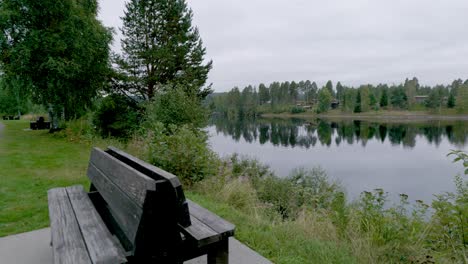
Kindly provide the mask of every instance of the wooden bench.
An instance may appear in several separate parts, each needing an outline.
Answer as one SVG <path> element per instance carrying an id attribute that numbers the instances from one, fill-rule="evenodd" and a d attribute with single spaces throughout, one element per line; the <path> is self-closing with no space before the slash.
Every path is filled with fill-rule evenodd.
<path id="1" fill-rule="evenodd" d="M 40 117 L 35 121 L 31 121 L 30 124 L 30 128 L 31 130 L 35 130 L 50 129 L 50 122 L 45 121 L 44 117 Z"/>
<path id="2" fill-rule="evenodd" d="M 228 238 L 234 235 L 234 225 L 185 198 L 181 184 L 177 177 L 110 146 L 105 152 L 95 147 L 92 151 L 87 174 L 91 182 L 90 192 L 86 193 L 82 186 L 75 186 L 51 189 L 48 193 L 54 263 L 179 263 L 203 255 L 208 254 L 208 263 L 228 263 Z"/>

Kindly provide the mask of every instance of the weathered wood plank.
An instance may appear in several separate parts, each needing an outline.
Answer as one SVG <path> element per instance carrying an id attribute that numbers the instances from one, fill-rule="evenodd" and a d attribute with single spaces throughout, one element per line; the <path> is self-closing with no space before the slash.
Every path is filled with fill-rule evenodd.
<path id="1" fill-rule="evenodd" d="M 125 163 L 140 172 L 152 178 L 157 182 L 163 181 L 168 182 L 173 189 L 168 195 L 167 199 L 172 200 L 173 197 L 176 202 L 175 204 L 177 213 L 177 221 L 181 226 L 186 227 L 190 225 L 190 219 L 188 205 L 183 191 L 182 186 L 178 178 L 174 175 L 161 169 L 156 167 L 113 147 L 108 147 L 107 153 L 108 153 L 117 159 Z"/>
<path id="2" fill-rule="evenodd" d="M 129 241 L 134 242 L 137 234 L 138 228 L 142 214 L 142 207 L 141 207 L 115 184 L 101 171 L 92 164 L 90 164 L 88 168 L 88 176 L 101 195 L 108 205 L 109 210 L 120 227 L 127 237 Z"/>
<path id="3" fill-rule="evenodd" d="M 227 221 L 215 214 L 188 199 L 187 200 L 188 204 L 190 213 L 192 217 L 196 218 L 215 231 L 220 234 L 224 236 L 230 236 L 234 235 L 235 226 L 231 223 Z"/>
<path id="4" fill-rule="evenodd" d="M 82 186 L 72 186 L 66 188 L 70 201 L 74 211 L 84 239 L 85 240 L 89 255 L 94 264 L 106 264 L 125 263 L 127 262 L 124 255 L 124 250 L 121 246 L 117 244 L 98 213 L 95 209 L 91 201 Z"/>
<path id="5" fill-rule="evenodd" d="M 191 220 L 192 224 L 188 227 L 181 229 L 181 232 L 185 235 L 186 239 L 191 241 L 198 247 L 202 247 L 208 245 L 208 244 L 217 242 L 221 240 L 222 236 L 218 233 L 193 216 L 191 216 Z"/>
<path id="6" fill-rule="evenodd" d="M 92 263 L 82 236 L 67 193 L 64 188 L 56 188 L 48 191 L 48 196 L 49 214 L 51 225 L 51 231 L 54 259 L 54 263 L 59 264 L 92 264 Z"/>
<path id="7" fill-rule="evenodd" d="M 142 208 L 147 190 L 155 190 L 156 186 L 154 180 L 126 164 L 121 162 L 114 157 L 97 148 L 94 148 L 91 153 L 90 163 L 96 167 L 123 191 L 130 197 L 134 199 Z"/>
<path id="8" fill-rule="evenodd" d="M 153 165 L 147 163 L 118 149 L 114 147 L 110 146 L 108 148 L 110 152 L 109 153 L 123 162 L 128 164 L 133 167 L 138 167 L 137 170 L 150 177 L 156 180 L 161 179 L 168 180 L 174 188 L 181 186 L 179 179 L 174 175 L 159 168 Z M 132 163 L 132 165 L 129 164 Z"/>

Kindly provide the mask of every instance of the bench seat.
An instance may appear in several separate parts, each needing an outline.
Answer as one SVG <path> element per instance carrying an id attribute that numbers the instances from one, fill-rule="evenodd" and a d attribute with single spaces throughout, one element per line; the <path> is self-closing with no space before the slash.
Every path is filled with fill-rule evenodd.
<path id="1" fill-rule="evenodd" d="M 54 255 L 54 263 L 92 264 L 123 263 L 127 262 L 124 254 L 124 250 L 111 234 L 102 220 L 82 186 L 71 186 L 64 188 L 55 188 L 48 191 L 49 213 L 51 224 L 51 229 L 52 243 Z"/>

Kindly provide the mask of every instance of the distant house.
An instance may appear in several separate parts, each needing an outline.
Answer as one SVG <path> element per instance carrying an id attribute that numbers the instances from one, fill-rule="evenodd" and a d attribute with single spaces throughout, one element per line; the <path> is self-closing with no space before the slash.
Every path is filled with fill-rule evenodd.
<path id="1" fill-rule="evenodd" d="M 419 96 L 414 96 L 415 102 L 418 103 L 423 103 L 427 100 L 429 96 L 425 95 L 417 95 Z"/>
<path id="2" fill-rule="evenodd" d="M 333 109 L 337 109 L 339 107 L 340 103 L 338 100 L 333 100 L 331 103 L 331 108 Z"/>

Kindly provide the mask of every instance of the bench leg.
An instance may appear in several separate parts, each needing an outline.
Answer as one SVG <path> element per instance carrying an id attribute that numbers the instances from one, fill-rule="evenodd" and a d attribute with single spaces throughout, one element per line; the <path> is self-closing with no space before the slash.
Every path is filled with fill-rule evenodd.
<path id="1" fill-rule="evenodd" d="M 228 254 L 229 252 L 229 242 L 228 238 L 225 239 L 219 242 L 216 248 L 208 252 L 207 256 L 208 260 L 207 263 L 210 264 L 228 264 L 229 262 Z"/>

